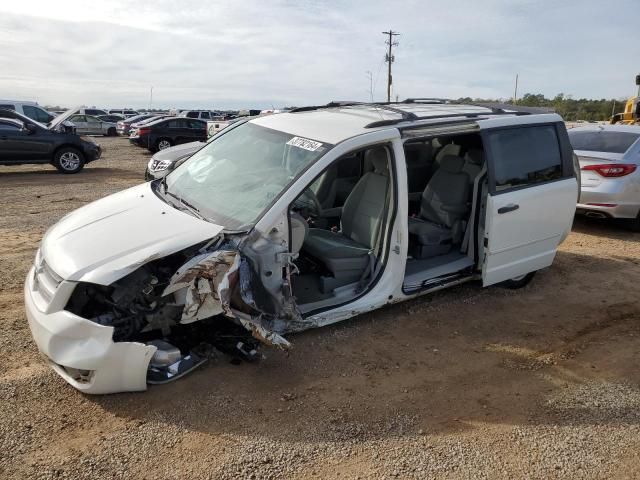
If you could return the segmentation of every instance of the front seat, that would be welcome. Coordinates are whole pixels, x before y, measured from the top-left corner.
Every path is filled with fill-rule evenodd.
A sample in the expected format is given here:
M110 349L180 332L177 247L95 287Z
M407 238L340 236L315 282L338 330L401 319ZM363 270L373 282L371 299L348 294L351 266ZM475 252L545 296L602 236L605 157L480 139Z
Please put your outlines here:
M324 293L328 293L337 287L356 282L362 278L371 261L370 252L374 247L382 225L389 183L387 148L377 147L365 151L365 163L371 162L373 169L362 176L348 196L342 209L341 229L338 233L323 229L311 228L303 245L304 252L321 261L334 277L321 277L321 288Z
M462 170L465 163L464 159L458 156L447 155L441 158L441 165L429 182L422 195L419 218L409 218L410 252L414 258L427 258L448 253L454 243L460 242L464 233L463 220L469 211L470 184L468 175Z
M470 148L464 157L465 161L462 171L468 175L471 189L472 189L476 178L479 174L482 169L483 159L483 150L478 148Z

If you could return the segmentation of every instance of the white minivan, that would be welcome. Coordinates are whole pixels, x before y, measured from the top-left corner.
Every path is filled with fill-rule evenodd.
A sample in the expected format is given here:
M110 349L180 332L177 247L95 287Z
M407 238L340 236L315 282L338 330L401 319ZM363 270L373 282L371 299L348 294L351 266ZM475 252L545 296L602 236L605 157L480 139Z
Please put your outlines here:
M206 360L209 348L253 359L259 342L287 349L290 345L287 334L334 323L377 308L473 280L515 288L525 285L537 270L551 266L558 246L571 230L578 192L573 154L562 118L555 114L524 114L509 109L433 101L408 101L391 104L332 104L261 117L230 125L166 177L106 197L65 216L45 234L25 286L26 313L35 342L56 372L80 391L92 393L145 390L148 384L175 380Z

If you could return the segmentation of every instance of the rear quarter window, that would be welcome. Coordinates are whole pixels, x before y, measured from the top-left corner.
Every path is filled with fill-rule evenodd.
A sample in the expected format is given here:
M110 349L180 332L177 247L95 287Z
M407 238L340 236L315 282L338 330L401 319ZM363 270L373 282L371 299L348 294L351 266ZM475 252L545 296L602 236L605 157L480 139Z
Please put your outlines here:
M537 184L563 178L562 157L556 129L551 124L543 126L521 127L495 131L488 134L488 140L492 159L495 190L498 192L524 186Z
M574 150L615 153L624 153L640 138L640 134L631 132L611 131L599 130L601 131L589 131L571 130L568 132L570 141Z

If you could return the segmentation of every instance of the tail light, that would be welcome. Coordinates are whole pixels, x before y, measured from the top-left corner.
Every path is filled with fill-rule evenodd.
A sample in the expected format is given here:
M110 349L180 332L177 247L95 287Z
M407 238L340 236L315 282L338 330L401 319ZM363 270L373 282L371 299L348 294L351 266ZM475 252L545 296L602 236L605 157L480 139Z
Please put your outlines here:
M615 177L622 177L628 175L632 173L637 169L637 165L633 164L600 164L598 165L590 165L582 167L581 170L588 171L594 171L604 177L610 178Z
M137 129L138 136L139 135L143 135L148 134L151 132L151 128L147 127L141 127Z

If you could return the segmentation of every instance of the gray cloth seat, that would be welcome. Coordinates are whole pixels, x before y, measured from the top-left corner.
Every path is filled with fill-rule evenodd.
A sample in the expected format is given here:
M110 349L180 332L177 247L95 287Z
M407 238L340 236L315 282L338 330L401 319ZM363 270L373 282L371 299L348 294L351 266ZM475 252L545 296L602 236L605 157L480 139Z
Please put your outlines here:
M476 148L472 148L467 151L464 157L465 162L462 171L468 175L471 186L473 189L473 184L476 178L479 174L482 168L483 160L484 157L482 149Z
M469 212L470 185L468 174L462 171L465 161L459 156L447 155L442 158L440 167L429 182L422 195L420 213L418 217L409 219L410 253L414 258L427 258L448 253L454 243L458 243L462 238L464 228L463 219Z
M310 229L302 249L306 253L321 261L334 276L330 278L322 277L323 291L327 292L337 287L358 281L362 277L370 263L370 252L374 247L383 220L389 182L388 169L388 156L386 148L378 147L365 151L365 161L371 162L374 169L361 177L347 198L342 210L341 230L336 232L315 228Z

